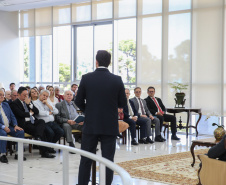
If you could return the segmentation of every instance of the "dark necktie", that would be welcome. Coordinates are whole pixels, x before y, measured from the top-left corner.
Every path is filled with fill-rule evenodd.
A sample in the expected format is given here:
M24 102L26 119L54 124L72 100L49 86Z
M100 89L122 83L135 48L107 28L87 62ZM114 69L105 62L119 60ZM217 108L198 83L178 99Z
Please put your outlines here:
M141 108L142 115L145 115L144 109L141 101L139 97L138 100L139 98L139 101Z
M24 102L23 101L25 112L28 112L30 114L28 109L26 103ZM30 118L32 124L34 124L34 120L32 116L30 115Z

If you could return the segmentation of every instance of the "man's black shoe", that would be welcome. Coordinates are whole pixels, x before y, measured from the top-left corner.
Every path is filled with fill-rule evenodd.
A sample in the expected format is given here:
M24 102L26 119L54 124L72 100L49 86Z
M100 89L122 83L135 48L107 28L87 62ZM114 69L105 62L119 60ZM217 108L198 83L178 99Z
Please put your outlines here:
M18 155L16 153L14 159L17 160L18 160ZM26 161L26 157L23 157L23 161Z
M8 158L7 160L6 155L2 155L0 158L0 161L3 163L8 163Z
M118 138L122 138L124 137L120 134L118 134L117 136Z
M156 142L164 142L161 137L160 135L158 136L156 136L155 139Z
M74 143L72 142L70 142L69 145L71 147L75 147Z
M77 153L71 152L68 153L72 154L76 154Z
M131 142L131 145L139 145L135 139L134 138Z
M42 141L40 137L36 137L35 140L40 141Z
M146 140L146 141L151 144L155 143L153 142L155 141L152 141L148 136Z
M49 148L48 151L50 153L51 153L55 154L56 152L53 148Z
M140 139L139 142L139 143L144 144L148 144L150 142L145 141L147 140L143 138L144 139Z
M172 135L171 138L171 140L179 140L181 139L176 136L176 135Z
M40 156L43 158L54 158L56 156L51 154L50 154L47 152L44 153Z
M162 140L165 141L167 140L161 136L163 135L160 135Z

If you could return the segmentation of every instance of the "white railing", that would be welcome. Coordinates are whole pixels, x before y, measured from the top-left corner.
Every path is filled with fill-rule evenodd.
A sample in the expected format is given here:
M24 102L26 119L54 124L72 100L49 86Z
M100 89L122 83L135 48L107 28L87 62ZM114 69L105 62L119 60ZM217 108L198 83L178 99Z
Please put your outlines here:
M63 152L63 180L62 184L65 185L69 185L69 152L73 152L81 155L91 159L95 161L98 161L100 166L99 169L99 184L101 185L105 185L106 179L105 173L106 173L105 167L107 167L112 170L118 173L122 180L123 185L133 185L132 180L129 174L124 169L112 162L104 158L88 152L75 148L69 147L64 145L56 144L45 142L37 141L33 140L23 139L12 137L8 137L0 136L0 140L4 140L9 141L18 142L18 179L16 184L19 185L23 185L23 153L24 151L23 144L33 144L41 146L49 147L62 150ZM7 182L4 182L2 183L14 184L16 183Z

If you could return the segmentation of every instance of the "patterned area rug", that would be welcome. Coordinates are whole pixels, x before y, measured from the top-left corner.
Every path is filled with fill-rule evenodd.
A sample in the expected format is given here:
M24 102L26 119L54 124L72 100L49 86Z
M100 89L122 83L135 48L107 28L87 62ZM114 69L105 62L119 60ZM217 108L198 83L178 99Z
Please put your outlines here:
M193 168L191 164L193 160L190 151L188 152L179 153L154 157L146 158L135 160L118 163L117 164L126 170L132 177L137 178L153 181L160 182L167 184L184 185L196 185L198 182L198 178L197 173L199 166L200 161L197 157L198 154L203 154L207 153L208 149L203 149L199 150L195 150L196 162Z

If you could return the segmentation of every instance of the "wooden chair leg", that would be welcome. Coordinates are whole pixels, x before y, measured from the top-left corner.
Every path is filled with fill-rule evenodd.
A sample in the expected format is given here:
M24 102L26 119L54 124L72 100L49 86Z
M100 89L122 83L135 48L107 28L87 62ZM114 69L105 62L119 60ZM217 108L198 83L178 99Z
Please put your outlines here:
M126 129L123 133L122 131L122 134L123 144L126 144Z

